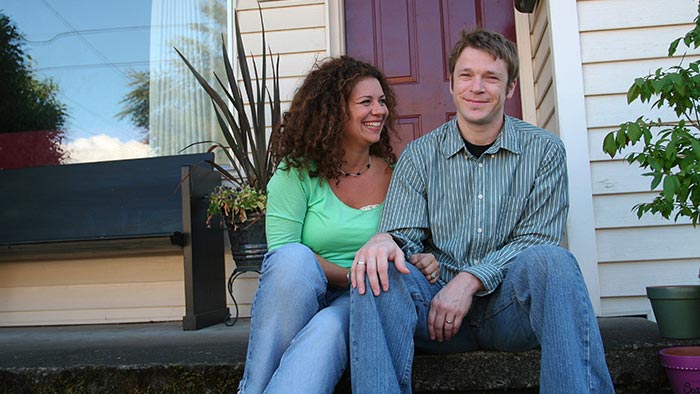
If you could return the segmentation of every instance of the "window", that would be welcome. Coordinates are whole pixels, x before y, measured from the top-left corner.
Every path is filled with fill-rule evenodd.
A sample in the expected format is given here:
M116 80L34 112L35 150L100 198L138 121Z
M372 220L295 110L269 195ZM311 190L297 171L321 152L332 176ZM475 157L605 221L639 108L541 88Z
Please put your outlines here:
M79 0L24 0L5 2L0 12L4 30L12 26L24 37L14 42L19 49L29 78L32 89L9 88L11 100L16 104L23 95L29 95L28 104L12 111L13 116L0 118L0 168L10 168L179 154L182 149L195 142L218 139L216 119L209 100L173 49L178 48L205 77L213 77L213 72L222 75L221 42L227 36L229 8L227 0L131 0L109 1ZM183 153L193 153L207 150L207 144L190 147ZM0 51L0 57L8 57L7 51Z

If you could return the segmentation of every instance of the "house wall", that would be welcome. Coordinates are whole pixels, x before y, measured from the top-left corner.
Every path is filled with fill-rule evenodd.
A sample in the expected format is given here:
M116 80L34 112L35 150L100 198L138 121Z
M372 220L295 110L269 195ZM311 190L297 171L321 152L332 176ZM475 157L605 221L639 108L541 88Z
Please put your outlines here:
M560 134L555 105L555 96L552 56L552 40L546 2L542 0L532 14L518 14L526 17L529 31L529 40L530 60L532 71L533 97L529 100L522 101L533 101L535 108L535 121L537 125L555 134ZM522 44L519 48L522 57L529 52L523 50Z
M669 43L692 28L692 22L697 13L697 0L658 1L654 0L585 0L576 2L585 103L585 108L590 168L602 315L646 315L652 312L645 294L645 286L668 284L696 284L700 258L700 234L685 219L675 223L656 216L646 216L639 220L631 210L635 204L651 200L656 193L649 191L650 178L640 176L642 171L623 160L624 155L611 159L601 151L604 136L622 122L635 119L640 115L672 121L676 118L669 109L651 110L648 104L627 104L626 93L634 78L644 76L657 68L680 64L683 50L673 60L666 57ZM698 51L693 51L686 61L697 59ZM561 118L569 115L560 111Z
M161 253L123 256L118 255L84 259L5 261L0 262L0 326L46 325L55 324L86 324L178 320L184 315L183 254Z
M183 257L181 253L143 254L118 255L75 259L0 261L0 326L22 326L171 321L180 321L185 313ZM239 305L240 317L250 317L250 303L257 287L257 274L245 274L236 279L234 286L234 295ZM235 267L231 255L228 251L225 256L227 277ZM228 306L234 314L232 299L227 295Z

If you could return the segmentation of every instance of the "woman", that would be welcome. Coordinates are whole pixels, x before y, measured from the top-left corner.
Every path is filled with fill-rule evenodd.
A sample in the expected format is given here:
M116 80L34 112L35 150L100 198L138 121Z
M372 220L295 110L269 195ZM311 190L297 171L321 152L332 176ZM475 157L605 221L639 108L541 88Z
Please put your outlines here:
M347 57L340 57L317 64L297 91L272 144L272 156L278 168L268 185L268 201L266 219L268 248L252 308L251 330L245 372L238 391L243 393L282 392L331 393L348 363L349 271L356 251L375 233L395 161L390 138L396 118L396 100L383 74L372 65ZM436 263L421 267L427 279L434 283L439 269Z

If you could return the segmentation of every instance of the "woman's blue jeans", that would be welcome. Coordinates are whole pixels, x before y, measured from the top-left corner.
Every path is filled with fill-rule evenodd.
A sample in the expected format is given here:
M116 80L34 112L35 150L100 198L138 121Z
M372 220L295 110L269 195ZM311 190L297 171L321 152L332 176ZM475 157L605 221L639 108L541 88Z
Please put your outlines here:
M410 393L414 348L431 353L461 352L478 349L489 349L505 351L521 351L541 346L540 393L614 393L596 318L577 261L567 250L553 246L535 246L524 251L511 263L501 285L491 294L476 298L457 335L450 340L441 343L428 339L427 318L432 298L443 288L441 284L430 285L418 270L409 264L410 273L404 276L390 265L390 290L375 297L370 292L360 296L354 288L350 293L350 362L353 393Z
M253 301L251 313L251 328L244 374L239 386L239 393L331 393L347 366L349 313L349 292L345 290L328 288L327 280L314 254L308 247L298 243L285 245L268 253L263 263L258 289Z

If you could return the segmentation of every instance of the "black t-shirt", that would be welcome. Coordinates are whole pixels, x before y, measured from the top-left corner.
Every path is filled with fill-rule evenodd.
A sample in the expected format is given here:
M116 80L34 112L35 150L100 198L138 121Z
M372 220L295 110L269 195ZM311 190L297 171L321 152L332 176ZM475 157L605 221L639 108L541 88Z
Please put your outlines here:
M489 148L493 145L493 141L491 144L485 145L476 145L471 143L465 139L464 138L465 145L468 151L477 158L478 158Z

